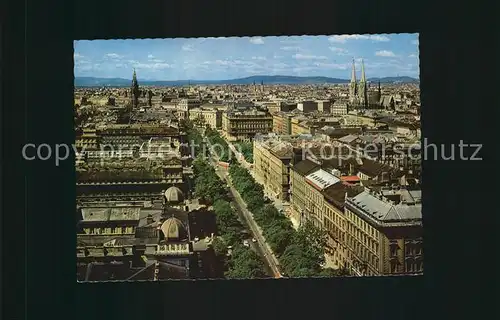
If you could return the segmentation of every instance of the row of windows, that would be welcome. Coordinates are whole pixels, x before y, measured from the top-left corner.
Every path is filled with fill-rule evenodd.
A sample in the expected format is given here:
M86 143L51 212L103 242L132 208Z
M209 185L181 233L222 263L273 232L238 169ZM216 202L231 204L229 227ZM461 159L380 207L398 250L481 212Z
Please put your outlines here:
M359 242L354 241L353 246L350 247L353 249L353 252L348 252L349 259L355 261L359 258L360 259L365 262L373 268L377 270L378 270L379 258L374 254L365 248L360 245Z
M84 233L87 234L93 234L97 235L104 234L133 234L134 232L134 227L114 227L110 228L84 228Z
M367 234L368 234L373 237L376 237L378 231L374 228L364 220L354 213L346 209L346 215L348 219L358 226Z
M422 261L416 262L406 262L404 266L404 270L401 270L403 266L401 265L396 261L391 263L390 269L391 273L408 272L412 272L416 273L419 272L423 272L423 263Z
M423 250L422 246L420 245L405 245L405 255L409 256L412 255L421 255Z

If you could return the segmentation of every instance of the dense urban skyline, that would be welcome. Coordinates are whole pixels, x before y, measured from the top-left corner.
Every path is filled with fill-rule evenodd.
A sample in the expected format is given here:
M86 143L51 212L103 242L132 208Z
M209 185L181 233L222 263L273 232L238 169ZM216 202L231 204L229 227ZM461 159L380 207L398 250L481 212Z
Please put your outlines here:
M349 79L353 57L358 63L364 58L367 77L406 76L419 78L418 41L418 34L382 34L376 35L297 36L289 37L242 37L220 38L112 40L74 41L75 77L131 78L131 69L136 69L142 80L220 80L240 78L257 75L322 76ZM361 68L357 66L358 73Z

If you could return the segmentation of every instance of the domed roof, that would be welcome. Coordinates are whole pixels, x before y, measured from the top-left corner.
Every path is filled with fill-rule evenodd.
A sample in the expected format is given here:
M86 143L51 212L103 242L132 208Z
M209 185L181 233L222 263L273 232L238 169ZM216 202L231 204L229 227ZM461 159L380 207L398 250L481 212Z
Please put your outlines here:
M166 240L171 239L177 240L181 240L187 238L188 234L186 229L182 221L172 216L172 217L163 222L162 226L161 224L161 229L164 235Z
M165 197L168 202L180 202L184 201L184 196L182 192L178 187L172 186L166 190L164 194Z

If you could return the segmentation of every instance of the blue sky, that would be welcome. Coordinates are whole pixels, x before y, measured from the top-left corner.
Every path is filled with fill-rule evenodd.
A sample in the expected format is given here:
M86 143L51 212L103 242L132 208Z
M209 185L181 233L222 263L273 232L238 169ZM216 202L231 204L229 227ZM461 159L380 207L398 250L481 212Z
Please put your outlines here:
M359 74L359 60L364 59L366 77L404 76L419 77L418 34L381 34L379 35L361 35L254 37L150 39L124 40L88 40L74 41L75 77L84 76L110 78L116 77L130 79L135 67L138 79L149 80L221 80L239 78L256 75L322 76L349 79L352 62L355 58Z

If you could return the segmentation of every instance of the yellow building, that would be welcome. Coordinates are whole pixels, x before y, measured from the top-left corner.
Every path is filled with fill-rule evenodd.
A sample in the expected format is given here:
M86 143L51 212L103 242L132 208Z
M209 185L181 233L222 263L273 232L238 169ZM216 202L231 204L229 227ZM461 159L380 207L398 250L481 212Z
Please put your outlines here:
M201 105L201 101L197 99L180 99L177 103L176 107L177 111L177 116L178 114L179 119L184 119L189 118L189 114L192 109L197 108Z
M255 135L259 133L265 134L266 133L272 132L273 122L273 118L268 112L255 110L249 110L241 111L229 110L222 115L222 128L225 138L231 141L247 141L252 140Z
M88 150L97 150L99 147L99 137L97 134L96 129L93 129L85 128L82 133L81 136L77 137L76 138L75 142L75 146L79 151L83 149Z
M292 133L292 115L285 113L277 113L273 114L273 132L279 135L291 135Z
M208 126L212 129L217 129L221 128L222 124L222 111L215 108L207 108L202 107L198 108L194 108L189 111L189 118L192 122L201 126Z
M327 188L340 182L340 179L331 173L321 168L318 168L310 172L304 177L305 184L304 192L305 190L305 209L303 218L312 221L315 226L322 228L324 228L324 222L325 212L323 191Z
M421 201L420 203L421 191L409 191L405 189L381 191L377 192L368 189L352 198L347 198L345 206L346 230L346 243L348 250L348 267L358 275L412 274L423 272L423 255Z
M327 252L333 264L338 268L345 268L348 264L348 249L345 243L346 235L346 224L347 226L344 210L346 196L354 196L361 192L358 187L350 187L341 183L337 183L326 188L322 192L324 197L323 202L324 206L323 225L328 233Z
M343 116L347 126L355 126L353 127L360 126L366 126L373 127L377 124L376 123L375 119L370 117L359 115L352 114L348 114Z
M304 178L311 172L318 169L319 165L311 161L306 159L292 164L290 170L290 200L292 212L292 216L298 221L301 221L303 216L305 215L306 205L306 192L307 184Z
M284 200L288 200L289 196L288 192L289 188L290 170L290 165L293 155L293 148L291 144L292 143L275 140L262 141L260 140L255 140L254 143L253 153L254 163L254 171L264 185L266 191L271 192L277 199Z
M307 125L307 120L305 120L301 118L294 118L292 119L291 120L291 133L292 135L309 134L314 134L314 132L311 132L311 128Z

